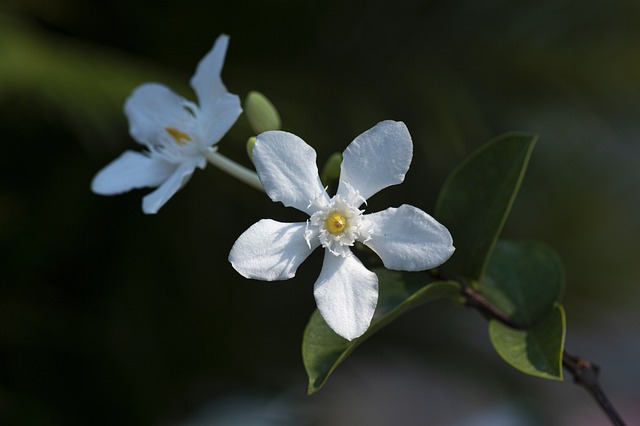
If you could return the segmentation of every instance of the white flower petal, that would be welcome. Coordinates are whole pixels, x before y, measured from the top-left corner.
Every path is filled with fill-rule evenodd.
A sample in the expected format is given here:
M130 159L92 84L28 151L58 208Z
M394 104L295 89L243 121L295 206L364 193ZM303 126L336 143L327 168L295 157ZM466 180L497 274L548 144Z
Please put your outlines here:
M195 73L190 82L197 95L200 107L198 117L203 127L205 146L210 146L218 142L236 121L242 111L239 97L228 92L221 79L221 72L230 37L223 34L216 41L213 47L202 59L199 63Z
M157 189L143 198L143 211L147 214L155 214L178 190L188 182L196 167L195 163L186 163L179 166Z
M233 125L242 112L240 104L240 100L238 96L230 93L226 93L220 97L210 106L206 109L202 108L197 112L198 118L201 123L205 139L203 145L206 146L211 146L217 143L227 132Z
M298 267L320 243L313 243L310 248L304 236L306 223L283 223L268 219L263 219L253 225L248 229L236 240L229 255L229 260L235 270L247 278L271 281L288 279L293 277Z
M167 179L176 168L176 166L161 159L152 157L138 152L130 151L125 151L123 154L99 171L93 179L91 185L91 190L95 193L103 195L111 195L123 193L133 189L147 187L153 187L158 186Z
M318 209L316 207L310 208L310 202L320 196L328 204L329 198L324 189L320 180L316 163L316 151L297 136L287 132L279 131L268 131L258 135L253 150L253 160L260 179L269 197L275 202L280 201L286 206L293 207L310 215Z
M410 135L404 123L387 120L380 123L358 136L344 151L341 167L340 181L337 194L347 197L349 191L345 184L350 184L363 198L367 199L382 189L402 182L410 165L413 147ZM357 207L363 202L352 200Z
M373 224L374 230L370 239L364 243L380 256L386 268L395 270L418 271L434 268L448 260L455 250L450 233L447 228L423 211L411 205L403 205L398 208L389 208L380 212L365 215Z
M327 251L325 253L323 266L319 277L314 286L314 293L317 306L326 323L339 335L349 340L359 337L368 329L376 307L378 298L378 279L374 273L366 269L360 261L352 254L346 257L336 256Z
M205 110L212 108L217 99L227 94L227 90L221 79L221 73L229 41L229 36L223 34L218 37L210 51L202 58L197 66L196 71L190 82L192 87L196 93L201 110Z
M137 141L151 147L166 136L167 128L171 127L184 132L186 123L196 119L185 107L188 102L165 86L157 83L146 83L136 87L125 103L124 110L129 122L129 130L132 137Z

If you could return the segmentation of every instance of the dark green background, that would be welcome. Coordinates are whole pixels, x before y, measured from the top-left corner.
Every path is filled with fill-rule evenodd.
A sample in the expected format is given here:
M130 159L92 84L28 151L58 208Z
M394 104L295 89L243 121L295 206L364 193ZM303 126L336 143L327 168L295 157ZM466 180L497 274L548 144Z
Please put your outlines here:
M567 268L568 349L602 363L604 384L631 425L640 415L633 399L640 393L638 256L640 243L640 2L619 0L439 1L158 1L4 0L0 9L0 424L236 424L226 414L269 425L444 424L513 413L526 425L607 424L581 388L527 377L507 367L491 349L482 318L444 302L410 313L358 349L316 396L304 398L306 383L299 347L304 326L313 309L312 285L319 272L321 257L318 253L302 266L296 278L279 284L247 281L234 272L225 258L236 237L257 219L302 220L302 216L277 204L212 167L200 172L155 217L141 214L142 190L115 197L94 196L88 188L93 174L124 150L140 148L128 135L122 104L135 85L155 79L194 99L187 83L199 60L222 31L232 37L222 77L230 91L244 97L249 90L261 90L279 107L285 128L317 148L320 163L381 119L405 121L416 144L413 165L404 184L384 191L369 201L368 212L408 202L432 213L438 190L453 167L480 144L505 131L522 130L542 135L505 232L506 237L544 240L557 249ZM251 134L244 116L220 144L220 151L248 166L243 143ZM187 423L205 410L210 417L202 423Z

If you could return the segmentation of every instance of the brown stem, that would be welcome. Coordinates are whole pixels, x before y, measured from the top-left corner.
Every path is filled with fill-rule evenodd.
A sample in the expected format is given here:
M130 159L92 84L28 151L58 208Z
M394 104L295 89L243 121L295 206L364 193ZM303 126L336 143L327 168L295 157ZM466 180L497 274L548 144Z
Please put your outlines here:
M562 361L564 368L570 372L573 377L573 382L582 387L593 397L610 420L614 426L625 426L624 422L608 398L601 386L598 379L599 373L599 367L590 361L582 357L571 355L564 351ZM513 321L509 316L499 309L484 297L481 293L470 287L462 285L461 292L466 301L467 305L474 308L490 319L494 319L511 328L522 330L527 328Z
M613 425L618 426L625 426L624 422L610 401L599 383L598 377L599 375L599 366L584 358L571 355L564 351L563 354L563 366L572 374L574 383L584 388L593 397L610 419Z
M513 321L508 315L499 309L485 298L481 293L468 286L463 285L461 289L462 294L465 298L467 305L474 308L487 317L497 320L503 324L515 329L522 330L526 328Z

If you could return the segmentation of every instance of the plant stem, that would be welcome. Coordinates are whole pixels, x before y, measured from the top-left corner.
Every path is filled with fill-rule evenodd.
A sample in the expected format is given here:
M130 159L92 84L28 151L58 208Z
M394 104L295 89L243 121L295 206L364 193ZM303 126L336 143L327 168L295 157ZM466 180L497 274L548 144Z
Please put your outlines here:
M618 426L625 426L624 422L610 401L599 383L598 377L600 368L599 366L584 358L571 355L564 351L563 354L563 366L572 374L574 383L586 389L593 398L600 406L603 411L607 414L613 425Z
M246 168L213 150L209 150L206 154L207 159L209 163L217 167L223 171L254 188L263 192L265 191L256 173L251 170Z
M503 324L515 329L522 330L526 329L526 328L515 322L505 313L490 302L479 292L468 286L462 285L461 290L463 296L464 296L467 306L473 307L487 317L497 320Z
M562 363L564 368L570 372L573 377L573 382L578 385L586 389L587 391L599 405L614 426L625 426L624 422L618 413L600 385L598 378L600 369L597 365L582 357L578 356L574 356L564 351ZM487 317L496 320L509 327L520 330L525 330L525 327L513 321L509 316L499 309L489 301L478 291L468 286L462 285L461 292L468 306L473 307Z

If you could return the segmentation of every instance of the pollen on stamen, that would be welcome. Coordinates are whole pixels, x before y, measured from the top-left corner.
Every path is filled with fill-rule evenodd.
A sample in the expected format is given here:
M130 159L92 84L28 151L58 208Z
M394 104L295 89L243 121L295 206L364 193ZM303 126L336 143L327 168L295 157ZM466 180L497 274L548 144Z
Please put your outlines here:
M325 226L328 232L332 234L337 234L343 232L347 224L347 220L343 214L335 212L328 215L325 222Z
M191 141L191 137L187 134L181 131L171 127L166 127L165 129L173 138L179 145L184 145L190 141Z

